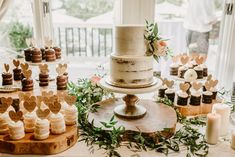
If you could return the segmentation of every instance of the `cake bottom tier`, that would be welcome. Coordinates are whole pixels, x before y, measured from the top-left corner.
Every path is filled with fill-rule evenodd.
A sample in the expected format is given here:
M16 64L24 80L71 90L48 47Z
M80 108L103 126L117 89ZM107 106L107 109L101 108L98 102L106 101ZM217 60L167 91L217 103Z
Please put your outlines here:
M119 56L111 55L110 66L110 76L109 83L112 85L120 87L146 87L152 85L153 81L153 58L150 56Z

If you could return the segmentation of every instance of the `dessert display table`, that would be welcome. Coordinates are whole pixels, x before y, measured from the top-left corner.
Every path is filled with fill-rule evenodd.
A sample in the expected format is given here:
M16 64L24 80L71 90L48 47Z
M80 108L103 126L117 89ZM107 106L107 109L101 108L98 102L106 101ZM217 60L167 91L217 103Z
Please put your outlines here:
M14 141L10 139L9 135L0 135L0 151L1 153L20 154L39 154L43 155L56 154L64 151L68 149L77 143L78 137L78 129L76 125L72 126L68 126L66 127L66 131L64 134L58 135L50 135L48 139L40 141L41 140L34 140L33 137L33 133L27 133L24 138L18 141Z

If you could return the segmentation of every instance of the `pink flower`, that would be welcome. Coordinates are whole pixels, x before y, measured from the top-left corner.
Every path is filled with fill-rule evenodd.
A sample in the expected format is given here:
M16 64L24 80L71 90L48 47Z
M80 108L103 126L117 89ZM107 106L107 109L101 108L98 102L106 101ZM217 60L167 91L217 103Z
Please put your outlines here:
M90 78L90 79L92 83L97 84L101 79L102 78L96 75L95 75Z
M154 42L154 47L155 47L154 51L154 55L159 56L165 56L167 53L167 47L165 42L163 41L158 41Z

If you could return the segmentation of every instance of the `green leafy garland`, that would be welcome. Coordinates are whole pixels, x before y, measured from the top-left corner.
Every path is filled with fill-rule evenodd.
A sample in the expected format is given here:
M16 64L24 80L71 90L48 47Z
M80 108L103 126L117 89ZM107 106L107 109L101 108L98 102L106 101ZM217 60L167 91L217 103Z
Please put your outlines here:
M158 101L174 108L177 114L178 122L182 124L181 129L177 131L170 139L162 135L162 133L156 132L155 137L151 138L140 132L138 133L133 133L129 138L129 142L123 142L125 127L114 127L117 122L113 116L108 122L100 122L102 125L102 127L94 127L94 120L90 123L88 120L88 114L91 112L95 112L99 109L99 105L95 103L101 101L104 97L108 98L112 98L113 94L109 93L88 79L81 79L83 80L78 80L77 84L71 83L68 85L70 93L77 96L77 103L76 103L78 110L78 121L81 134L81 140L79 141L84 141L87 145L92 154L94 151L94 144L98 145L100 149L106 150L107 156L112 157L118 157L122 156L116 151L118 147L125 146L129 149L135 153L137 153L140 151L154 150L157 152L163 153L167 156L170 151L179 152L182 147L187 149L187 157L193 156L197 156L202 157L207 156L209 148L204 138L204 135L198 132L199 131L191 126L201 126L205 125L205 122L199 118L192 118L188 119L180 114L180 112L174 107L172 102L165 98ZM170 130L167 128L163 131L166 132ZM107 132L107 128L112 129Z

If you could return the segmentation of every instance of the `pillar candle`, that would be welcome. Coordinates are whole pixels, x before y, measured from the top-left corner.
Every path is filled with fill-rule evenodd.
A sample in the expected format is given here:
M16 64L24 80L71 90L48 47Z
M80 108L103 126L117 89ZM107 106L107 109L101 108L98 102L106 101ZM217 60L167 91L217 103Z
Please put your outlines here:
M230 111L230 107L228 105L220 103L216 104L213 105L213 110L214 112L219 114L221 117L221 126L222 126L220 130L220 136L224 136L227 135L229 128L229 121Z
M221 116L219 114L215 113L211 113L207 114L206 132L206 139L207 143L212 144L216 144L218 140L219 136L219 132L220 126Z
M234 149L235 149L235 129L232 134L231 141L231 148Z

